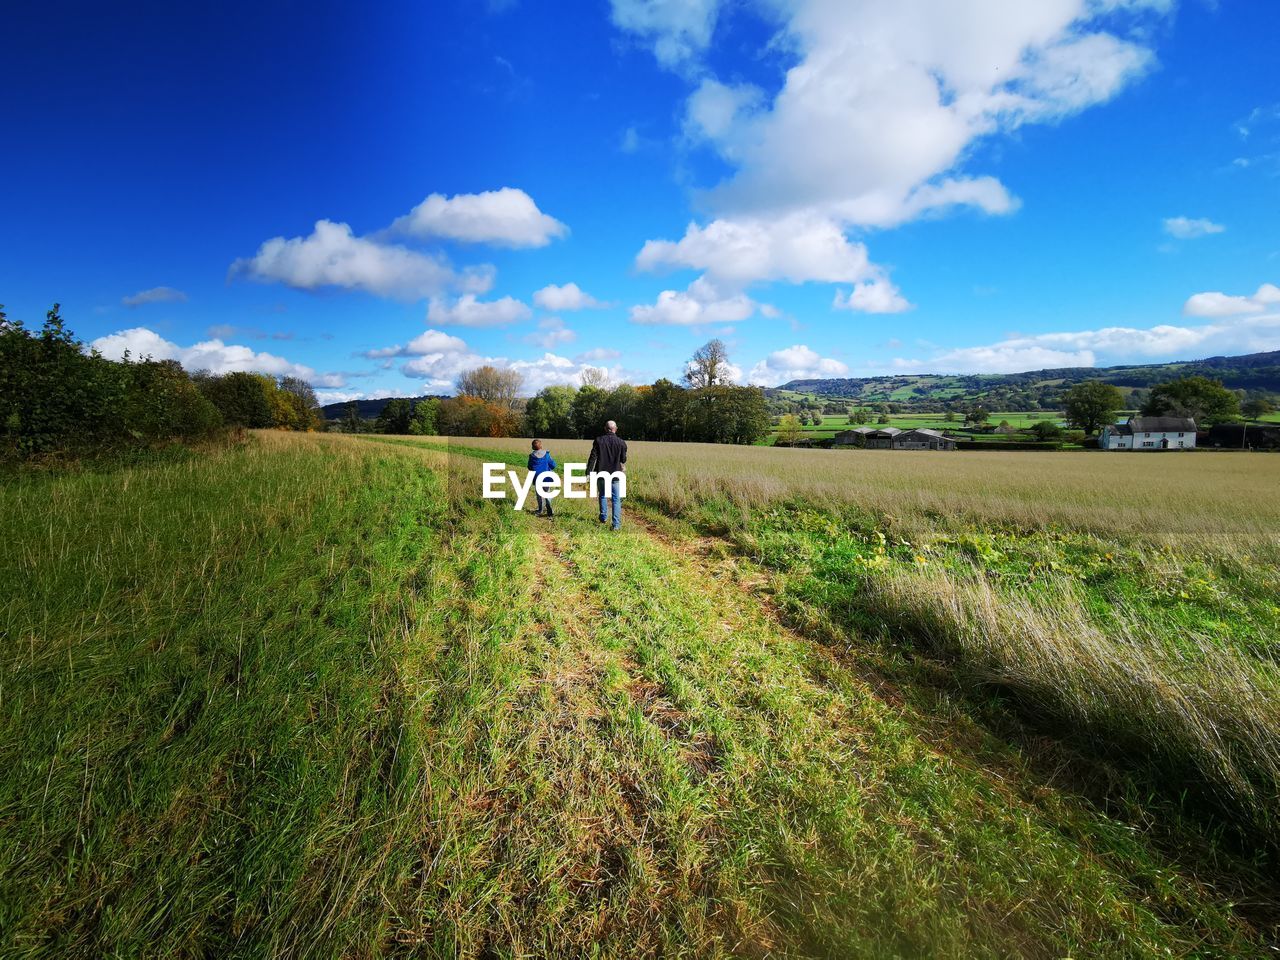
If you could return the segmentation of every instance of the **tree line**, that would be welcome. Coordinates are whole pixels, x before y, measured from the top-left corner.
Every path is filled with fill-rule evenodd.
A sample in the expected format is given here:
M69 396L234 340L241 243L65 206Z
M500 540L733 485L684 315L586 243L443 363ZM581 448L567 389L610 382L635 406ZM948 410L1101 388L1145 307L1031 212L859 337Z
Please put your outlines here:
M67 327L55 303L39 331L29 329L20 321L8 319L0 306L0 458L21 459L52 455L76 456L173 440L194 441L212 438L229 427L275 427L293 430L325 429L312 387L302 379L238 372L216 375L203 370L188 374L176 361L126 358L115 362L84 348Z
M689 361L682 385L665 378L648 385L609 384L601 371L587 369L581 386L558 385L545 387L526 401L521 400L522 381L518 372L485 365L460 376L454 397L390 400L371 426L376 432L401 434L498 437L524 435L552 438L594 438L602 433L606 422L614 419L627 439L748 444L767 437L773 425L762 389L735 385L729 381L729 359L724 343L715 339L699 349ZM353 404L337 428L354 431L366 429Z

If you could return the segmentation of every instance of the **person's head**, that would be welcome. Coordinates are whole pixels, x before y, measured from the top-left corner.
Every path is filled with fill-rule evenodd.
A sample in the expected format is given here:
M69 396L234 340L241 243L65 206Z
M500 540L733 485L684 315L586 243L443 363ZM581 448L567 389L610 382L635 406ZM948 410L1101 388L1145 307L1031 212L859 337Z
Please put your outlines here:
M607 432L612 434L617 432L617 425L615 421L609 420L606 424L606 428Z
M532 442L532 450L537 451L543 449L543 441L540 439L534 439Z

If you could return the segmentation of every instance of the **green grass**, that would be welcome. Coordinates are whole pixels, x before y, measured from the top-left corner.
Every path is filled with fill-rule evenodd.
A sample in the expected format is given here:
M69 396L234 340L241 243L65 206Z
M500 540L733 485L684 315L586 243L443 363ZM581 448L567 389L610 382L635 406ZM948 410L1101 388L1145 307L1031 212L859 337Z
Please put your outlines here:
M953 956L1261 956L1274 932L1257 900L1267 887L1224 853L1195 858L1164 843L1156 826L1113 811L1039 769L1035 757L917 674L894 667L875 636L842 646L802 616L821 607L799 575L824 568L810 552L791 566L745 546L777 525L762 511L749 527L724 528L724 501L676 522L642 504L617 536L595 523L590 504L563 502L553 523L479 499L478 459L495 455L448 443L262 434L249 446L164 462L10 478L0 488L0 954L6 956ZM817 518L789 524L811 551L826 538ZM783 593L772 580L784 571L798 586ZM834 604L826 628L849 630Z

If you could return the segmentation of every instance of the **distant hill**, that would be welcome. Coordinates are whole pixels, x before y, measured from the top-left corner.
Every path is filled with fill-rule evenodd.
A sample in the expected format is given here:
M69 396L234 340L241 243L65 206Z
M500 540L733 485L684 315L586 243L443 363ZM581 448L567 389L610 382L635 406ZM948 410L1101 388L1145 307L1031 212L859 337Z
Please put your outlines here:
M385 398L356 400L358 416L363 419L375 419L392 399L399 398ZM321 410L326 420L342 420L346 415L351 401L345 401L321 406ZM403 398L415 403L428 397Z
M1011 374L937 375L897 375L865 378L797 379L766 392L775 399L784 400L795 394L845 399L868 403L892 402L915 406L982 401L990 409L1018 410L1055 407L1068 387L1083 380L1098 379L1136 392L1168 380L1197 374L1221 380L1228 388L1280 393L1280 350L1235 357L1213 357L1201 360L1156 364L1048 369Z

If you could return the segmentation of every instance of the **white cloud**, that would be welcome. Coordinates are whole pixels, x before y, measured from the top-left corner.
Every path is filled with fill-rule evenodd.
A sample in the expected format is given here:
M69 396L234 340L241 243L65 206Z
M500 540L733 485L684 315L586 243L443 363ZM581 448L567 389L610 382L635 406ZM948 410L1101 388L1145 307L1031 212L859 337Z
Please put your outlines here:
M719 323L731 323L749 318L756 310L756 303L744 294L723 295L705 276L696 280L683 292L668 290L662 291L653 305L634 305L629 312L631 321L639 324L688 326Z
M825 358L805 345L795 345L770 353L765 359L754 365L749 376L749 383L756 385L773 386L797 379L842 377L849 373L849 367L842 362L831 358Z
M567 234L568 228L561 222L539 210L532 198L522 190L506 187L497 190L447 197L438 193L431 194L408 214L397 219L390 230L422 238L435 237L470 243L487 243L510 247L541 247Z
M550 284L533 293L533 300L536 305L544 309L554 311L572 311L607 307L609 304L598 300L584 291L574 281L560 286Z
M90 346L109 359L120 360L127 351L134 360L149 357L156 360L176 360L188 371L207 370L215 374L241 371L262 373L274 376L294 376L313 383L324 382L334 385L343 378L336 374L317 374L314 369L265 352L257 352L248 346L227 344L218 338L202 341L188 347L181 346L146 328L138 327L119 331L93 340Z
M958 373L1013 373L1045 368L1094 366L1101 362L1120 363L1138 358L1189 359L1207 355L1258 352L1280 349L1280 312L1231 320L1222 320L1200 326L1159 325L1148 328L1112 327L1093 330L1014 336L993 344L947 350L926 359L894 359L894 368L919 372Z
M680 267L704 270L713 282L742 286L754 282L784 280L797 284L809 281L856 282L873 276L876 270L869 262L864 244L849 241L837 224L829 219L804 213L777 219L715 220L703 227L690 222L681 241L649 240L636 257L636 268L643 270Z
M713 33L718 11L718 0L611 0L613 22L619 27L638 35L651 43L655 57L667 68L679 68L706 49Z
M882 278L858 284L846 296L837 290L833 303L833 308L877 314L887 314L900 313L912 309L912 305L901 294L897 287L887 280Z
M280 282L298 289L313 290L328 286L362 290L380 296L411 300L438 295L450 289L458 289L478 293L487 291L493 284L493 268L487 266L455 271L443 257L416 252L403 247L355 236L348 224L319 220L310 236L287 239L279 236L264 242L253 257L237 259L230 268L233 275L242 274L260 282Z
M124 306L132 308L147 304L166 302L185 302L188 298L186 292L167 286L160 286L137 292L132 295L123 297L121 302Z
M601 363L617 359L621 357L621 351L610 348L593 348L575 356L575 361L582 363Z
M524 342L533 344L548 350L554 347L572 342L577 339L577 334L572 330L565 327L563 321L557 317L547 317L538 322L536 331L524 337Z
M466 294L450 304L434 298L428 306L427 323L471 327L487 327L507 325L528 319L532 312L526 304L509 296L492 301L479 301L473 294Z
M580 384L582 373L588 369L603 369L611 381L618 382L631 379L631 375L621 367L607 367L586 362L582 357L573 360L548 352L533 360L512 360L505 357L484 356L473 352L463 340L434 331L427 331L435 337L422 345L434 348L409 360L401 368L403 375L424 380L423 389L441 392L452 391L459 374L482 365L491 365L516 371L522 376L522 394L530 395L550 384Z
M1163 222L1164 231L1171 237L1184 240L1201 238L1210 235L1224 232L1226 227L1204 218L1191 219L1184 216L1165 218Z
M1108 13L1169 12L1171 0L1044 0L1030 4L993 0L766 0L753 8L777 20L768 49L791 58L777 93L717 78L706 62L688 66L710 44L718 5L614 0L614 24L654 43L660 61L697 80L684 109L684 133L689 142L709 144L730 167L731 173L701 197L712 218L704 227L692 223L681 241L650 240L637 258L637 267L682 266L704 269L717 282L746 284L764 281L857 283L880 279L862 244L846 239L851 228L884 228L965 206L996 215L1011 213L1019 203L996 178L962 171L977 141L1034 122L1053 122L1110 99L1149 68L1154 57L1144 44L1107 31L1103 22Z
M1184 303L1183 313L1188 316L1203 317L1223 317L1264 312L1280 303L1280 287L1264 282L1252 296L1233 296L1218 292L1204 292L1193 295Z
M718 216L771 215L802 209L815 210L846 225L887 226L945 205L971 204L993 213L1012 207L1007 194L993 179L944 179L964 161L974 140L1029 123L1056 120L1110 99L1151 65L1149 49L1101 29L1096 18L1108 5L1091 0L1062 0L1017 4L978 0L913 0L849 3L826 0L796 0L771 5L782 24L773 46L790 51L795 59L773 101L762 104L757 90L704 78L689 99L685 122L737 169L707 197Z

